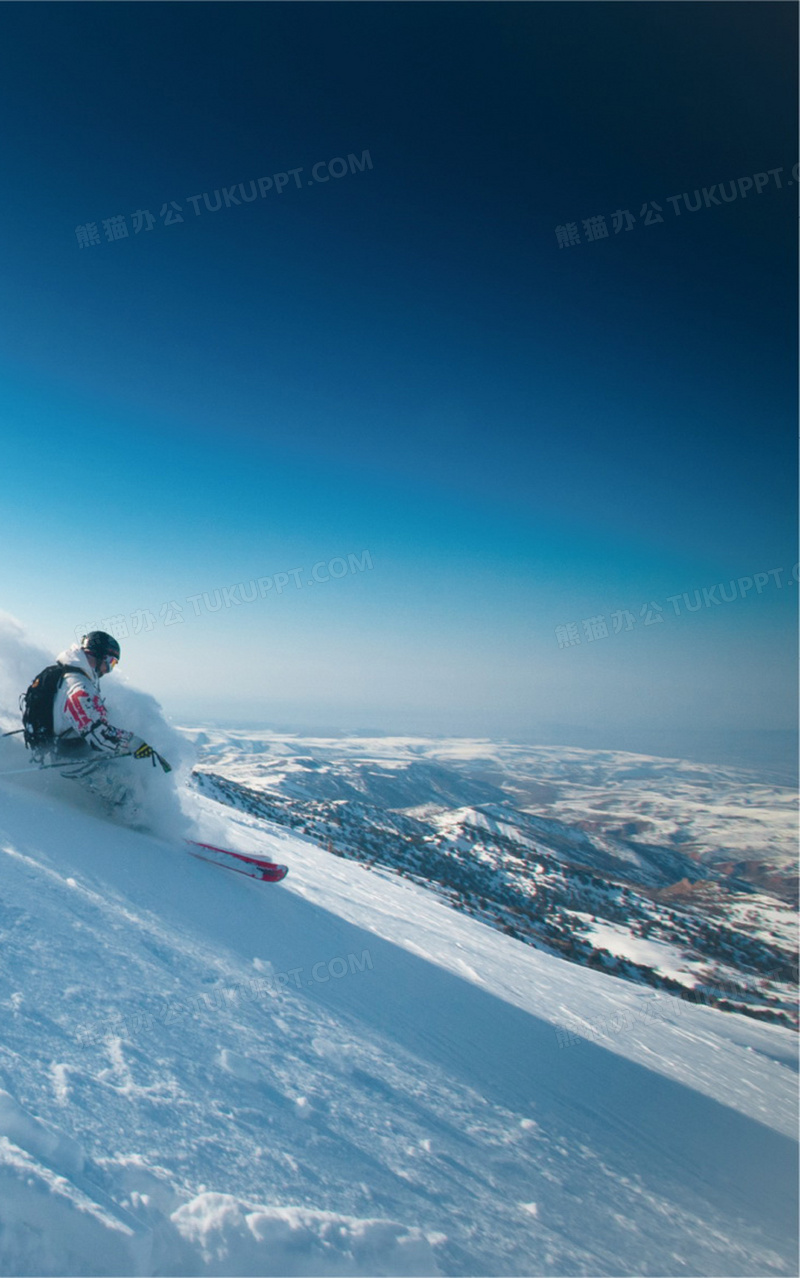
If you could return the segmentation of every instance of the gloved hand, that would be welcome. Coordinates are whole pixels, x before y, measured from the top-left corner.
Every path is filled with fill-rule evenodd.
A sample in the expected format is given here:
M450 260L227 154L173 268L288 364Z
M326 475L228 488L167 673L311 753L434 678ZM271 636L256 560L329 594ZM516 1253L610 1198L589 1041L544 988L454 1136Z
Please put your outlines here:
M172 770L171 765L152 747L139 737L135 736L130 741L129 751L132 756L137 759L151 759L154 767L159 764L165 773Z

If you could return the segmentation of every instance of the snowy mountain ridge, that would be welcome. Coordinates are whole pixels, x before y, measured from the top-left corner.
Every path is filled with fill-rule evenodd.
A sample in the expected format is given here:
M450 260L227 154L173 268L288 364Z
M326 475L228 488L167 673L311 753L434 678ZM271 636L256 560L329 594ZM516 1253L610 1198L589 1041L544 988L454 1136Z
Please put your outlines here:
M192 778L203 794L307 836L334 854L399 874L428 887L453 906L529 944L684 997L703 997L718 1007L796 1026L797 941L796 860L788 855L795 802L789 791L766 797L762 784L733 770L608 753L534 751L531 757L515 747L513 768L500 764L506 747L484 742L411 740L327 739L185 729L201 753ZM723 836L713 809L727 811L735 787L738 807L728 820L739 831L748 822L760 861L734 862L731 848L713 841ZM699 810L707 827L704 850L690 846ZM628 819L635 804L659 811L656 822ZM584 795L587 768L593 787ZM612 813L600 820L601 803Z
M610 833L635 834L638 843L673 847L701 862L707 859L760 860L792 870L796 863L797 831L797 787L770 783L745 769L606 750L524 745L481 739L341 736L325 738L262 730L228 730L206 726L183 729L205 766L223 775L235 768L235 780L306 799L359 799L401 811L428 804L449 808L497 803Z

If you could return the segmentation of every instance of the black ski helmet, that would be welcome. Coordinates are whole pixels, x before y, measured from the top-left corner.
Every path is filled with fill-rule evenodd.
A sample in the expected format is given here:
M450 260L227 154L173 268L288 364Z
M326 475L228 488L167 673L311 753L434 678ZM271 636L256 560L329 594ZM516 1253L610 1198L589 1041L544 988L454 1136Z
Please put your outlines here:
M98 630L90 632L83 637L81 645L83 650L93 656L98 663L107 657L113 657L118 661L121 654L120 646L117 640L111 635L103 631Z

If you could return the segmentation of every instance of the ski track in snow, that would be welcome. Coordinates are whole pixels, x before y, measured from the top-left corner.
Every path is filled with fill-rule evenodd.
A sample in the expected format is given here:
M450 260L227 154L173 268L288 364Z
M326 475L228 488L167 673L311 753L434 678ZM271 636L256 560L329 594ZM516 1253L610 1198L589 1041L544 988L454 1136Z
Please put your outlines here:
M280 829L197 796L187 797L211 842L260 852L291 867L282 885L257 884L192 858L180 848L6 783L0 786L0 1016L0 1272L7 1274L499 1274L796 1274L796 1038L790 1031L671 999L536 951L449 909L419 887L335 858ZM581 1034L582 1025L601 1030L562 1047L563 1026Z

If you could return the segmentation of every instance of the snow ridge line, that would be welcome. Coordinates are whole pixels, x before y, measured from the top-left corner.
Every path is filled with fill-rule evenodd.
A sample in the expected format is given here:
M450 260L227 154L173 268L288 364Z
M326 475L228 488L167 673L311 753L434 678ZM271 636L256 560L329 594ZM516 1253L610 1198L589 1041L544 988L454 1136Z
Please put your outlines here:
M572 1046L588 1040L617 1036L634 1028L638 1024L648 1024L658 1021L665 1024L670 1024L673 1018L663 1015L668 1011L684 1014L687 1006L702 1006L722 1011L730 1010L739 1011L739 1007L726 1005L726 997L742 1001L741 985L734 981L721 981L716 983L714 989L687 989L682 993L671 993L664 999L656 991L645 1003L645 1010L633 1013L629 1008L597 1021L581 1021L577 1030L569 1024L556 1028L556 1037L559 1047ZM769 979L770 973L765 973L765 979Z

